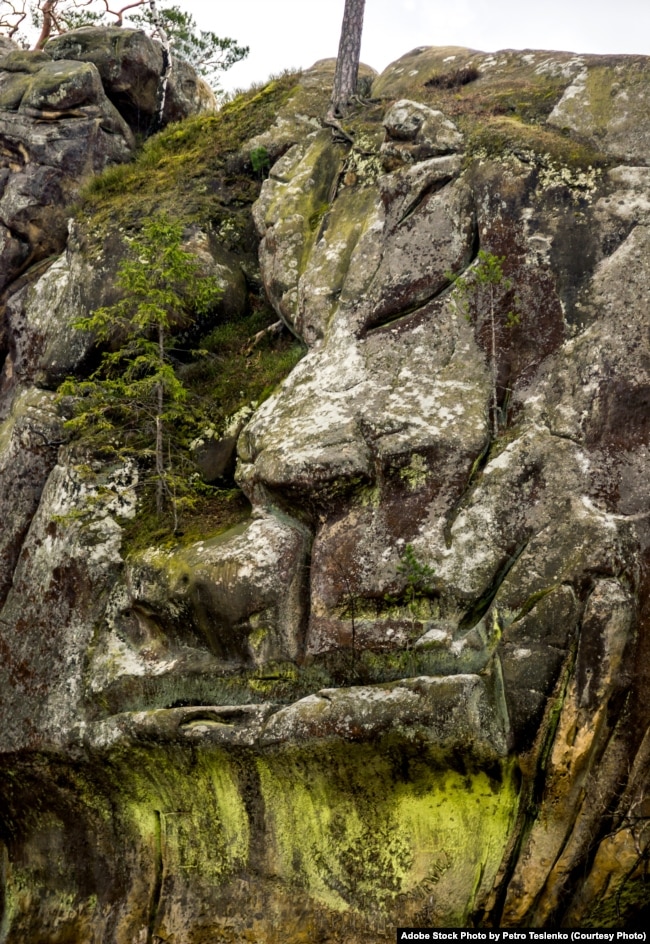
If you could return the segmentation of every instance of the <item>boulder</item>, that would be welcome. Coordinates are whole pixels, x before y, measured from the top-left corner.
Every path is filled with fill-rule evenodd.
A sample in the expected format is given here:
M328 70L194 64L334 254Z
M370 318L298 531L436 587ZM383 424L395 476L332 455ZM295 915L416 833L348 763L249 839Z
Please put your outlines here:
M84 183L110 165L130 160L135 144L134 132L147 134L156 115L158 90L162 69L162 48L139 30L98 27L72 31L49 41L45 51L25 51L7 43L0 53L0 128L5 156L0 174L0 293L19 274L44 257L60 253L65 243L68 209ZM164 124L216 108L214 94L186 62L176 62L166 98Z
M134 557L113 584L109 597L104 601L106 623L87 669L90 717L105 715L105 707L145 705L153 683L167 705L196 698L193 693L223 688L237 691L236 675L265 665L296 661L303 644L307 534L299 525L266 513L219 536L167 552L149 551Z
M650 141L650 124L648 120L648 64L645 57L597 57L586 62L555 106L548 119L550 125L591 141L597 146L620 161L636 165L648 163L648 148Z
M114 304L119 298L118 269L128 256L128 244L121 233L110 232L104 237L100 250L84 225L69 221L67 248L39 277L33 272L33 278L11 295L6 303L4 329L7 352L0 374L0 396L8 398L15 384L36 384L54 390L69 375L78 373L93 355L96 345L92 333L79 330L74 324L99 307ZM248 306L248 289L239 258L221 247L215 237L194 226L187 229L184 247L196 257L205 272L217 279L222 291L215 310L182 330L183 343L192 343L218 321L241 318Z
M9 54L7 70L0 60L0 128L5 156L5 170L0 170L0 257L3 262L0 277L0 292L34 262L60 252L64 245L67 232L68 208L78 194L81 185L110 165L128 160L135 146L132 132L105 94L99 74L92 64L67 61L53 62L47 54L22 52Z
M390 107L382 121L386 132L386 139L381 148L382 163L387 170L392 170L404 163L414 163L458 151L462 145L462 136L455 124L440 112L419 103L407 100L400 100Z
M115 286L116 267L124 251L122 241L113 237L105 265L98 265L97 260L91 257L82 230L70 221L68 228L68 240L65 252L49 264L41 275L26 283L10 296L5 307L5 332L8 351L0 377L0 392L6 403L11 400L11 392L16 384L36 383L42 387L54 389L68 376L75 373L87 359L94 346L93 336L74 327L75 323L96 308L114 302L116 297Z
M107 95L135 133L148 133L157 114L159 86L163 68L162 48L141 30L113 27L91 27L71 31L48 41L46 53L55 60L69 60L92 64L96 67ZM163 120L165 124L207 111L216 110L216 100L213 92L188 64L176 58L168 86Z

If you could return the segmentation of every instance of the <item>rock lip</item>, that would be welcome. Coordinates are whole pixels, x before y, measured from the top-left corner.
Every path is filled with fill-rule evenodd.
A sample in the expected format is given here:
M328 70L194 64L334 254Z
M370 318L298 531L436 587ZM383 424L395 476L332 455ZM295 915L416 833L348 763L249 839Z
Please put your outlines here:
M393 729L412 734L425 733L431 743L444 750L474 745L476 752L502 756L507 753L506 740L498 718L487 697L484 681L476 675L457 675L450 677L405 679L386 685L322 690L271 715L267 721L261 736L261 743L267 745L326 738L341 738L354 741L371 740Z

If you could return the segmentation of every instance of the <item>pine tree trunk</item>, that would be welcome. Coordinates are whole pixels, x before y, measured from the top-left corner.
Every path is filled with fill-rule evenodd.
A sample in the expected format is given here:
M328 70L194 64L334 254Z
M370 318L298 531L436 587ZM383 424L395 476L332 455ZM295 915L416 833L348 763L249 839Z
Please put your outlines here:
M165 479L163 425L164 393L162 380L156 386L156 397L157 401L156 410L155 460L156 466L156 510L159 517L163 515L164 507ZM164 362L164 332L162 326L159 326L158 335L159 352L161 367Z
M356 92L364 14L365 0L346 0L331 103L333 115L341 114Z

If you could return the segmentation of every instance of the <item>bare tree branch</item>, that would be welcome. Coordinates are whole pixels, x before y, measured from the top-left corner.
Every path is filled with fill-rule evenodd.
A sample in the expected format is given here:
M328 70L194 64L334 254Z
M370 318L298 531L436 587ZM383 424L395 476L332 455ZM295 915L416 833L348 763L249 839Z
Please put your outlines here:
M32 8L37 10L41 18L41 31L33 49L42 49L51 36L67 32L70 27L69 18L72 12L89 8L92 15L92 8L99 4L104 10L100 13L95 13L96 18L105 15L114 17L119 28L123 25L124 14L129 10L150 5L149 0L135 0L120 7L113 7L108 0L39 0ZM16 33L20 25L27 18L26 0L17 5L15 0L0 0L0 8L3 12L0 16L0 29L6 29L10 38ZM4 13L4 7L10 8Z
M42 16L41 32L33 48L37 50L42 49L54 30L61 32L56 15L57 0L46 0L38 5Z
M126 11L146 5L147 0L136 0L133 2L125 5L119 9L115 10L110 7L108 0L101 0L105 8L107 14L111 15L116 17L116 25L120 27L123 25L123 17Z
M26 5L25 0L18 4L13 2L13 0L3 0L0 4L0 31L5 31L8 38L13 39L27 15Z

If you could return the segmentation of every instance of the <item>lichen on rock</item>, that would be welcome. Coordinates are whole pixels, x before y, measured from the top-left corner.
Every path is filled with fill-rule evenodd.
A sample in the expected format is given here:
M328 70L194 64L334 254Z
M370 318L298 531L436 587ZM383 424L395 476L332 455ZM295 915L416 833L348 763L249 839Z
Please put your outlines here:
M84 205L88 218L47 243L42 216L18 213L11 191L33 165L30 110L40 109L49 148L56 104L92 112L96 133L137 85L119 50L141 45L139 36L86 33L30 56L2 43L0 106L13 122L0 189L0 245L9 287L0 334L0 719L0 869L3 942L238 940L372 942L396 927L633 927L647 918L650 713L647 688L650 540L648 327L650 186L644 143L649 133L647 59L420 47L389 66L342 122L350 144L324 127L332 62L233 101L219 115L176 126L150 144L139 162L96 182ZM183 374L214 402L188 440L206 491L222 499L235 447L237 482L251 503L238 519L193 519L185 534L157 531L141 499L150 469L146 456L116 459L64 441L52 391L67 371L86 377L98 356L93 340L72 327L78 316L115 298L115 274L139 210L125 210L125 180L143 214L169 204L184 220L186 245L225 285L221 308L178 335ZM266 328L277 316L304 345L264 390L250 391ZM476 289L484 257L500 260L502 279ZM235 332L263 304L268 318L248 340ZM250 162L253 148L266 147L271 166L263 183ZM92 156L94 170L118 156ZM87 113L65 123L88 129ZM215 382L223 370L236 394Z

